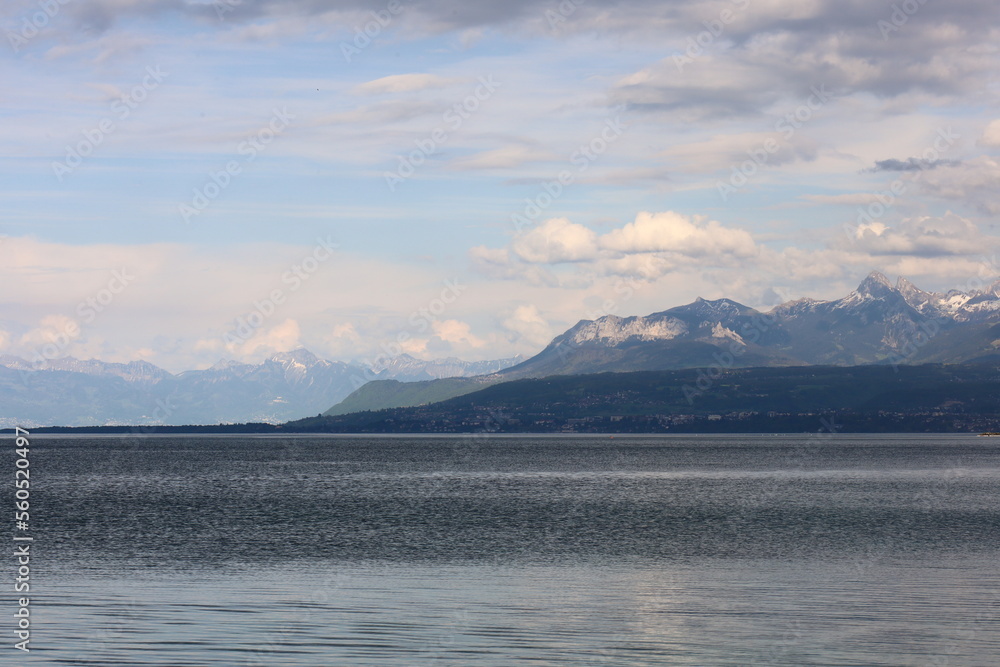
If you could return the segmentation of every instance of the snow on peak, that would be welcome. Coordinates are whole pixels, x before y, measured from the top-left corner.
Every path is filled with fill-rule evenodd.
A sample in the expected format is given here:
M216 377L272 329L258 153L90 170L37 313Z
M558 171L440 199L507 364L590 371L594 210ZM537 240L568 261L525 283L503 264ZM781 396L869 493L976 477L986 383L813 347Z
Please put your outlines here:
M877 271L872 271L862 282L857 288L856 293L866 296L872 296L884 294L887 291L896 291L887 277L883 274Z
M306 367L319 363L320 359L307 349L303 348L298 348L291 351L278 353L272 356L270 360L282 364L289 364Z
M681 310L695 312L704 316L722 319L726 317L738 316L743 306L727 298L722 298L714 300L707 300L701 297L697 297L694 302L686 306L682 306L675 310Z

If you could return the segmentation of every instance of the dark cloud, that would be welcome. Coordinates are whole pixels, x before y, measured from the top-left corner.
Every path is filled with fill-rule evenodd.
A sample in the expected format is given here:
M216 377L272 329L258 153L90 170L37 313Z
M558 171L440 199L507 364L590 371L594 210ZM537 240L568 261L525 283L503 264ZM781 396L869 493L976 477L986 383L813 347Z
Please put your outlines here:
M722 27L717 19L722 5L671 4L676 11L672 25L660 38L671 55L622 80L612 92L612 100L638 112L669 121L695 122L721 117L773 113L775 106L807 101L814 86L825 86L835 98L865 93L883 101L901 99L911 107L929 99L943 105L950 99L978 96L996 80L1000 65L993 32L997 15L995 3L976 0L920 5L913 14L896 14L892 6L866 2L826 0L819 3L774 3L762 8L751 2L741 11L734 11L730 23Z
M119 20L133 17L154 18L172 15L205 24L214 24L223 29L237 25L271 19L312 18L327 15L352 16L355 22L371 18L371 13L388 16L390 3L402 8L392 14L409 16L411 20L434 32L475 27L498 26L517 22L527 17L542 16L547 8L527 0L507 0L502 3L483 2L475 3L450 0L318 0L207 0L200 2L181 0L93 0L68 7L68 13L74 15L78 29L101 32L111 29Z
M958 166L962 164L960 160L950 160L942 159L930 160L912 157L905 160L891 159L876 161L874 167L864 170L864 173L891 172L901 172L922 171L932 169L943 166Z
M537 24L551 29L551 18L562 16L559 35L575 29L622 33L646 33L662 41L665 27L676 37L695 36L727 11L735 18L724 24L722 38L742 46L764 35L797 35L805 45L819 36L850 40L853 34L865 36L871 52L899 50L922 27L945 27L940 36L945 40L953 29L989 36L998 14L994 0L957 0L947 3L922 2L914 12L893 17L895 5L859 0L823 0L819 3L769 3L763 7L751 0L722 0L710 3L699 0L511 0L500 2L470 2L466 0L398 0L405 14L418 15L438 28L451 29ZM267 17L311 17L331 13L384 12L391 0L202 0L91 0L65 6L96 28L112 26L116 18L137 15L155 17L163 14L218 19L216 5L223 5L226 23L251 22ZM892 27L888 32L878 24L882 20ZM667 47L684 45L684 39ZM905 47L905 51L916 51L916 47Z
M938 170L923 175L920 186L924 193L971 207L984 215L993 216L1000 215L1000 195L996 186L1000 179L1000 162L988 156L980 156L966 161L952 169Z
M506 0L502 2L471 2L463 0L104 0L66 4L64 11L75 18L73 29L91 34L113 30L121 19L165 17L223 31L251 24L262 29L271 22L299 23L302 30L332 30L343 38L398 2L400 7L389 30L403 30L408 38L471 29L493 28L512 33L557 40L579 33L624 39L660 48L664 58L623 79L609 90L609 103L667 123L754 117L775 111L775 106L804 104L815 86L825 86L837 97L864 94L914 107L927 102L946 107L950 100L980 96L997 83L1000 55L995 47L998 13L995 0L957 0L946 2L874 3L869 0L816 0L812 2L755 2L751 0Z

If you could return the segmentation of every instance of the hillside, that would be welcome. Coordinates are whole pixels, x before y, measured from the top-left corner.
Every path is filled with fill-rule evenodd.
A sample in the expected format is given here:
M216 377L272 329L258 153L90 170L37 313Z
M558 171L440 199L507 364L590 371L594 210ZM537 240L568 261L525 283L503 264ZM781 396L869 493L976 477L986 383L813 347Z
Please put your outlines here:
M435 404L307 419L286 424L283 429L334 432L709 432L713 431L756 432L816 431L823 428L821 420L833 418L847 431L956 431L997 430L1000 425L1000 371L993 365L946 366L922 365L918 366L804 367L733 369L708 376L701 370L652 371L561 376L505 382Z
M884 364L895 366L925 363L984 363L1000 358L1000 281L978 291L925 292L900 276L894 286L883 274L873 271L848 296L830 301L803 299L787 302L765 313L728 299L702 300L645 316L621 317L609 315L593 320L583 320L555 338L537 355L479 380L491 384L518 379L594 373L724 367L731 368ZM356 411L422 405L467 393L469 386L431 382L412 385L402 392L390 387L367 386L324 414L332 416Z

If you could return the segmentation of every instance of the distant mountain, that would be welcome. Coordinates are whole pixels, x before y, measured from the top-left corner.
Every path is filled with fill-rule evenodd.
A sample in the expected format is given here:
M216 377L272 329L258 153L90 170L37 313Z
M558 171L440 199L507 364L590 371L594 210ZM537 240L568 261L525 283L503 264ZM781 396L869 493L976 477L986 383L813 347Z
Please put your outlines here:
M894 287L883 274L873 272L848 296L836 301L799 301L779 306L770 313L791 337L786 353L809 364L826 363L841 365L855 365L877 363L914 364L932 361L949 364L986 362L995 357L996 326L1000 321L1000 282L984 290L967 293L952 291L945 294L924 292L902 277Z
M16 422L25 425L180 424L207 424L241 422L279 422L319 413L332 402L340 401L365 380L365 369L343 363L320 360L305 349L276 355L258 364L223 361L206 370L189 371L175 375L146 362L109 363L96 360L82 361L70 357L49 361L43 369L35 370L29 362L16 357L0 356L0 400L3 406L0 424L10 426Z
M46 362L46 369L53 371L63 371L91 375L119 377L128 382L139 384L154 384L170 377L170 373L150 363L143 361L134 361L126 363L112 363L95 360L81 361L70 356ZM0 365L11 369L29 371L33 368L29 362L18 357L7 355L0 355Z
M517 379L593 373L656 370L826 365L849 366L873 364L974 363L1000 361L1000 281L980 291L938 293L924 292L902 277L893 285L882 273L872 272L848 296L830 301L803 299L779 305L766 314L728 299L708 300L698 298L692 303L642 317L605 316L595 320L583 320L556 338L540 353L519 364L478 379L479 387ZM457 396L476 390L475 384L426 382L416 386L396 387L370 384L324 414L345 414L344 409L363 410L424 405L448 395Z
M304 348L292 352L280 353L258 364L249 364L231 361L220 362L206 370L183 372L164 385L175 403L180 402L185 408L171 416L169 423L206 424L247 421L277 423L288 419L288 414L307 415L323 411L321 397L336 396L339 401L363 381L364 368L320 359Z
M148 362L110 363L97 360L82 361L69 357L49 361L44 368L36 371L28 360L0 354L0 426L144 424L208 424L254 422L278 423L318 414L376 376L374 370L355 364L323 360L303 348L275 355L257 364L223 360L208 369L188 371L174 375ZM449 373L472 375L509 366L521 359L469 363L454 358L428 363L409 357L381 370L377 377L424 378L444 377Z

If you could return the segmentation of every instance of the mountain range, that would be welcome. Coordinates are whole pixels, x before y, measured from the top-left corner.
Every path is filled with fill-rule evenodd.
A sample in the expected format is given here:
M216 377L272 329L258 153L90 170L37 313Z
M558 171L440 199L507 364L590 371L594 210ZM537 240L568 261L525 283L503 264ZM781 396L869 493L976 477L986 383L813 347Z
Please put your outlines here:
M320 359L304 348L275 355L257 364L223 360L208 369L187 371L175 375L146 361L115 363L66 357L49 361L39 370L22 358L0 354L0 404L4 405L0 421L1 427L55 425L78 426L126 424L209 424L255 422L278 423L317 414L375 377L412 381L495 372L522 361L521 357L485 362L467 362L452 358L425 362L404 354L375 369L360 365Z
M762 312L726 298L702 300L643 316L622 317L609 315L593 320L583 320L555 338L534 357L469 363L453 358L425 361L402 354L377 368L320 359L305 349L282 353L258 363L222 361L207 369L172 374L147 362L113 363L67 357L51 361L41 370L22 358L0 355L0 426L206 424L254 422L279 423L322 414L333 416L356 412L432 404L513 380L594 373L702 369L706 378L728 368L944 364L995 364L1000 362L1000 281L976 291L925 292L902 277L893 284L882 273L872 272L848 296L830 301L799 299Z
M953 364L994 363L1000 361L1000 281L979 290L936 293L923 291L901 276L894 285L880 272L872 272L847 297L826 301L802 299L782 304L765 313L728 299L707 300L699 298L692 303L644 316L622 317L612 315L582 321L552 340L540 353L519 364L490 375L473 378L439 380L410 384L375 382L365 385L323 414L332 416L360 411L423 405L467 394L493 384L520 379L608 372L697 369L823 365L844 366L938 363Z

